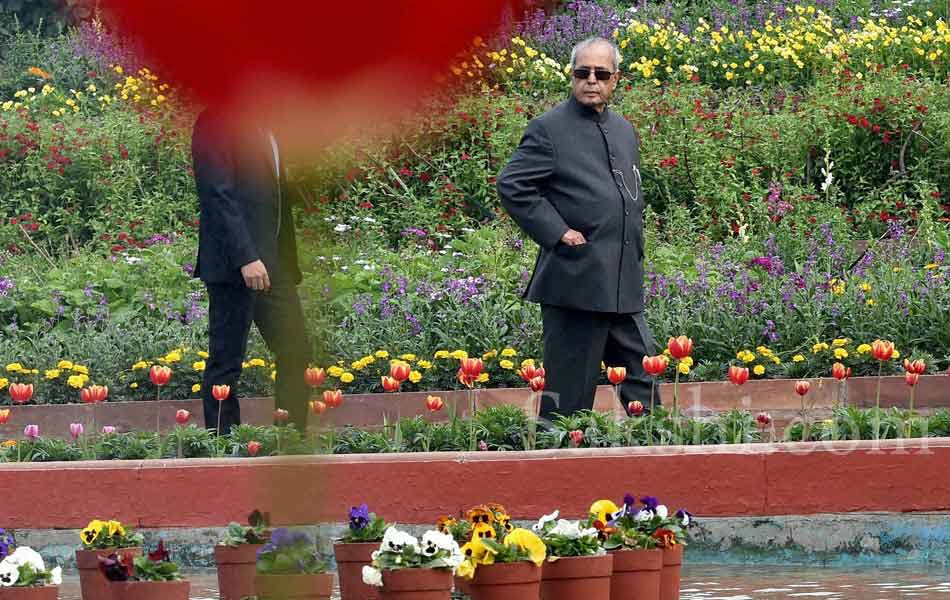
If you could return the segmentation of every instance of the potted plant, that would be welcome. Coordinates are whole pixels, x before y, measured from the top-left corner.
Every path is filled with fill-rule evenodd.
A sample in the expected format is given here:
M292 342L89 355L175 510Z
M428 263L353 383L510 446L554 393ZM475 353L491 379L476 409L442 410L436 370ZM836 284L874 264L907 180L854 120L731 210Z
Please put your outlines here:
M678 600L680 587L681 570L686 542L686 529L693 524L692 515L683 508L671 516L666 506L660 504L656 497L646 496L640 498L641 506L638 510L632 500L629 509L639 530L653 538L657 547L661 549L663 554L663 564L660 585L660 600Z
M94 519L80 532L82 547L76 550L75 556L80 579L81 593L83 598L108 598L110 588L109 583L100 570L98 559L120 551L133 557L142 555L143 538L141 534L126 529L119 521L113 520L106 521Z
M663 566L663 551L657 547L657 539L642 529L640 521L635 518L639 512L636 507L636 498L629 494L625 496L623 506L619 507L610 500L599 500L590 507L590 525L598 530L600 538L605 548L613 557L610 599L615 600L633 599L640 600L659 600L660 594L661 574Z
M610 596L610 583L612 572L612 555L607 554L600 541L597 528L582 528L580 522L558 519L558 510L544 516L532 528L539 534L547 549L547 560L542 569L541 600L608 600Z
M327 572L327 565L316 553L314 542L308 535L302 532L293 532L285 528L280 528L273 531L269 542L258 551L254 586L258 600L283 600L290 598L297 600L329 600L332 590L333 576Z
M495 504L470 510L468 515L478 518L480 509L484 509L490 516L490 523L480 519L472 525L470 540L461 549L464 559L456 571L459 577L469 580L465 593L475 600L520 600L538 598L540 593L541 571L547 552L544 542L534 533L529 530L512 527L506 511L499 505Z
M434 530L426 531L421 540L392 526L387 528L378 550L374 552L372 564L363 567L363 582L378 587L380 600L449 600L452 588L452 573L462 562L463 556L458 545L450 535Z
M106 595L91 597L95 600L101 598L110 598L114 600L189 600L190 583L182 579L179 573L177 564L171 561L162 541L160 541L156 550L143 556L124 551L115 552L98 559L100 570L109 583Z
M377 588L364 583L362 577L362 568L372 563L373 553L378 547L389 524L369 511L366 503L355 507L351 507L347 531L334 546L334 553L337 566L339 585L342 600L374 600L378 598Z
M257 553L270 538L269 521L268 516L255 509L248 517L248 525L244 526L235 522L229 523L226 535L215 547L214 552L217 568L220 600L237 600L254 594L254 579L256 575Z
M458 519L446 515L439 518L436 523L436 527L437 531L451 536L460 547L469 542L471 538L472 524L468 519ZM454 577L454 590L469 595L468 588L469 580L457 574Z
M34 550L25 546L15 547L13 535L0 528L0 600L57 600L59 587L62 582L62 572L59 566L47 571L43 558Z

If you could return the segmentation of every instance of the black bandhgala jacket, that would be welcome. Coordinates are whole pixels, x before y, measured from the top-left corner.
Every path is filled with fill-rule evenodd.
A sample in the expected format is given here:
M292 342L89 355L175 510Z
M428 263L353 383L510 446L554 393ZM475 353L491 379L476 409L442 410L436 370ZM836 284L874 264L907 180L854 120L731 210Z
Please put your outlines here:
M301 277L298 261L290 194L282 176L277 175L270 139L261 129L240 125L221 111L206 110L199 115L193 131L192 144L193 166L200 208L198 256L194 276L208 283L224 283L243 285L242 266L259 259L264 263L272 283L300 283Z
M633 313L643 311L643 197L637 133L626 119L606 108L600 113L579 103L573 97L529 122L518 148L497 178L497 188L502 204L514 220L540 247L533 274L524 295L529 301L594 312ZM582 232L588 242L582 245L568 246L559 241L569 228Z

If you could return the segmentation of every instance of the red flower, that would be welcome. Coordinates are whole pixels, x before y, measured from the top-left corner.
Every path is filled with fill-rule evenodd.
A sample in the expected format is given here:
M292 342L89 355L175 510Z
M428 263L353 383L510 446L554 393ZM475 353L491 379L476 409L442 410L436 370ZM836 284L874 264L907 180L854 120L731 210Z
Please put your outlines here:
M869 120L865 117L861 117L859 121L859 125L861 128L868 129L870 128L870 124Z
M579 447L583 441L584 435L582 431L578 430L574 430L569 433L569 437L572 443L575 447Z
M316 415L320 415L326 410L327 406L325 403L319 400L314 400L309 403L309 405L312 413Z
M212 388L212 394L213 398L219 402L222 402L227 399L230 395L230 386L226 385L214 385Z
M466 358L461 360L461 372L469 378L473 380L477 380L483 369L483 363L481 359L477 358Z
M626 368L621 366L622 367L607 367L607 377L611 384L615 385L619 385L625 381L627 375Z
M169 383L172 375L172 370L170 367L159 365L155 365L150 368L149 375L150 381L157 386L163 386Z
M257 456L262 446L260 442L251 440L253 441L248 442L247 449L248 455L252 457Z
M683 335L669 338L667 348L672 356L677 359L680 360L690 355L693 349L693 341L689 338Z
M644 369L647 374L654 377L662 374L666 371L669 362L665 355L659 355L655 356L643 356L642 363Z
M0 409L0 425L6 424L9 419L10 414L10 410L8 409Z
M156 550L148 553L148 557L150 561L156 562L169 561L169 553L165 549L163 540L160 539L158 546Z
M926 364L924 360L920 359L912 361L905 359L904 364L905 371L919 375L926 374Z
M393 361L390 365L390 377L400 383L400 384L408 379L410 374L410 365L401 361Z
M381 376L381 382L382 386L385 392L397 392L400 388L400 382L394 378L389 376Z
M536 393L545 390L545 377L535 377L529 382L531 390Z
M526 382L529 382L537 377L542 377L543 379L546 375L543 367L538 368L532 364L528 364L517 372Z
M278 424L282 424L286 423L289 419L289 413L287 410L278 408L274 412L274 421Z
M187 423L190 417L190 411L183 409L179 409L176 413L175 420L179 425L183 425Z
M659 166L662 168L672 168L678 166L678 156L672 156L661 160Z
M91 404L97 403L106 400L109 391L107 386L93 385L82 389L80 393L82 402L84 403Z
M316 388L322 385L326 378L326 371L322 368L316 368L312 367L305 370L305 380L312 388Z
M767 427L771 424L772 420L771 416L768 413L762 412L756 416L756 420L759 425L763 427Z
M810 382L806 380L800 380L795 383L795 390L798 395L803 396L809 392L810 388Z
M460 157L461 160L466 161L471 159L471 157L468 153L464 152L463 152Z
M893 343L886 340L878 339L872 342L872 355L875 359L883 362L891 359L895 350Z
M905 375L905 382L907 385L912 387L916 385L918 382L920 375L914 372L907 372Z
M639 416L643 414L644 410L643 404L639 401L631 401L628 405L628 414L635 416Z
M832 367L832 374L834 378L841 381L848 379L852 374L852 369L839 362L835 362Z
M437 412L443 408L444 403L441 397L437 396L428 395L425 402L427 409L431 412Z
M34 389L32 384L14 383L9 386L9 394L14 403L23 404L29 401L34 393Z
M736 385L739 386L743 385L749 378L749 370L747 367L735 366L730 366L728 372L728 377L731 382Z
M338 390L327 390L323 392L323 402L330 408L336 408L341 405L343 396L342 391L337 389Z

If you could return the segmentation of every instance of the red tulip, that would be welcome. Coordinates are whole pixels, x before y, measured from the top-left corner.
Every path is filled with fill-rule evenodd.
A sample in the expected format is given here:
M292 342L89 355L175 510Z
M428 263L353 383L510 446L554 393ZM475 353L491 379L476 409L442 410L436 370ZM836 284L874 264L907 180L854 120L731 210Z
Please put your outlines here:
M28 402L31 398L34 391L33 384L14 383L9 386L9 394L14 403L21 404Z
M287 410L278 408L274 412L274 419L277 424L282 424L286 423L289 419L289 413Z
M159 365L153 365L149 371L149 377L152 383L157 386L163 386L169 383L172 375L172 370L170 367Z
M261 442L255 441L249 441L247 447L248 455L252 457L257 456L262 446Z
M607 377L611 384L616 385L620 385L626 378L626 367L607 367Z
M326 410L327 406L323 401L318 400L314 400L309 403L312 414L318 415L322 414Z
M628 405L628 414L635 416L639 416L643 414L644 410L643 404L639 401L631 401Z
M426 399L426 406L428 410L432 412L436 412L442 409L444 405L444 403L441 397L429 395Z
M682 359L690 355L693 350L693 341L689 338L683 335L669 338L667 348L672 356L677 359Z
M175 420L179 425L183 425L187 423L190 418L190 411L183 409L179 409L176 413Z
M795 389L796 393L802 396L806 395L810 389L810 382L806 380L800 380L795 383Z
M92 404L105 401L109 391L107 386L93 385L82 389L80 393L82 402Z
M477 358L467 358L461 360L461 371L469 378L475 382L481 374L483 369L483 363L481 359Z
M569 433L570 440L575 446L579 446L583 442L584 436L583 432L579 430L574 430Z
M388 376L382 376L381 381L383 388L385 392L394 392L399 391L400 387L400 382L396 379L392 377Z
M8 409L0 409L0 425L6 424L9 419L10 414L10 410Z
M536 393L545 390L545 377L538 376L530 380L529 384L532 391Z
M214 385L212 388L212 395L215 400L222 402L227 399L230 395L230 386L226 385Z
M341 390L335 389L337 390L327 390L323 392L323 402L330 408L336 408L340 406L342 402L343 395Z
M312 388L316 388L322 385L326 379L327 375L325 369L312 367L305 370L305 380Z
M756 420L759 425L765 427L771 424L772 420L771 416L768 413L762 412L756 416Z
M914 373L918 375L922 375L926 373L927 366L924 360L920 359L912 361L905 359L904 362L904 366L905 370L909 373Z
M545 371L543 367L536 367L532 364L528 364L517 372L526 382L530 382L534 378L538 377L545 378Z
M905 383L909 386L913 387L917 384L920 376L917 372L907 372L905 375Z
M894 352L894 347L893 343L886 340L881 340L879 339L872 342L872 356L876 359L883 362L891 359Z
M475 382L475 379L465 374L461 368L457 371L457 380L463 385L467 387L472 388Z
M834 378L840 381L847 379L852 376L852 369L839 362L835 362L832 367L832 374Z
M400 384L409 378L411 369L409 364L401 361L393 361L390 365L390 377L395 380Z
M668 367L669 362L666 356L662 355L655 356L644 356L642 360L643 367L646 373L651 376L657 376L663 374Z
M735 366L730 366L728 372L728 378L734 385L741 386L749 379L749 370L747 367Z

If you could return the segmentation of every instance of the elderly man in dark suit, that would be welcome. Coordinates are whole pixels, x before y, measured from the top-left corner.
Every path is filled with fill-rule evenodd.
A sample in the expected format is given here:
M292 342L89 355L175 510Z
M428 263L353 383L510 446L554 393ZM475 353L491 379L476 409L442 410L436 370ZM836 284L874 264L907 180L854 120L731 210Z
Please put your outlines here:
M242 421L235 386L241 374L251 322L255 323L277 360L276 398L278 407L288 410L290 419L302 429L306 426L308 391L303 375L312 355L296 286L301 282L290 198L286 188L285 169L275 137L270 130L255 126L223 109L207 109L199 117L194 128L192 142L193 166L200 206L199 246L195 276L205 282L209 297L209 354L202 384L205 424L214 429L221 409L221 434ZM212 385L230 384L231 395L220 403L212 397Z
M544 362L548 392L541 406L542 417L591 408L602 361L611 366L626 366L628 376L620 388L624 405L635 399L649 407L650 384L642 366L642 356L655 351L655 342L643 316L643 194L639 166L638 136L629 122L606 107L619 79L620 52L611 41L594 37L578 44L572 53L573 96L530 122L515 153L497 179L497 189L503 205L514 220L541 248L524 298L541 304L544 333Z

